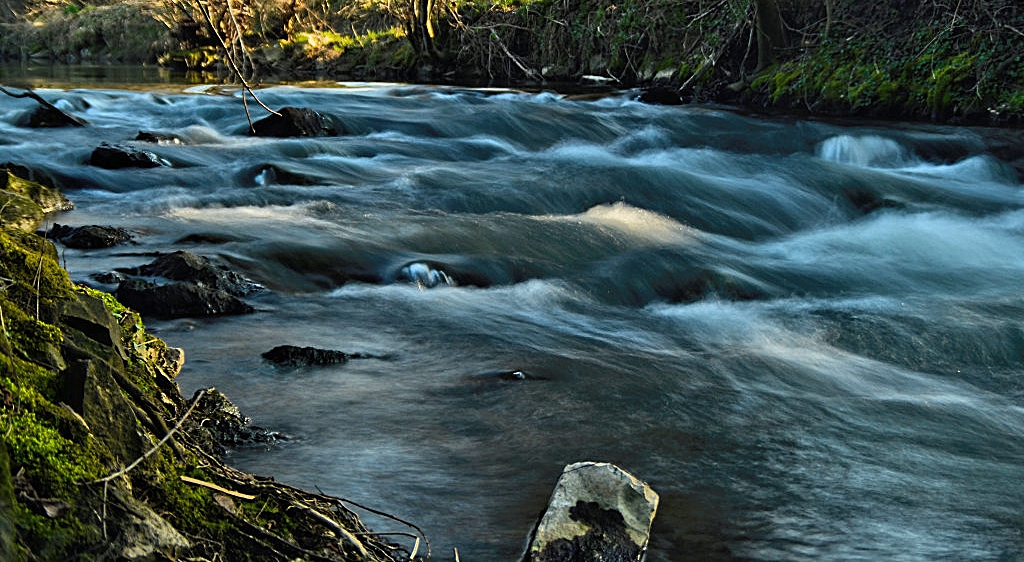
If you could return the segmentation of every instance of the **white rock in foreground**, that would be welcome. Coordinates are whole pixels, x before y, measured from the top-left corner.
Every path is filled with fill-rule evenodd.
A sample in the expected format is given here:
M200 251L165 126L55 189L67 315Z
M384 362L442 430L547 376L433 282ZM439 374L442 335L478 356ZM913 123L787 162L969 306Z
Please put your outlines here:
M523 560L527 562L599 562L635 562L643 559L650 534L650 528L656 513L659 497L648 485L617 466L608 463L581 462L567 465L557 483L545 512L534 531Z

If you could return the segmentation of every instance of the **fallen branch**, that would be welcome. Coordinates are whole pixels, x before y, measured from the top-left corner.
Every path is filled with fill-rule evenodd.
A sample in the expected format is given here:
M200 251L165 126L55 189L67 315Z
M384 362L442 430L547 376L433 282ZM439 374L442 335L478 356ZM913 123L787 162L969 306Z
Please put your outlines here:
M52 111L62 116L62 120L66 122L69 126L82 127L86 126L82 122L59 109L34 92L29 88L25 88L24 92L19 94L13 93L0 85L0 91L8 96L19 99L28 98L32 99L47 109Z

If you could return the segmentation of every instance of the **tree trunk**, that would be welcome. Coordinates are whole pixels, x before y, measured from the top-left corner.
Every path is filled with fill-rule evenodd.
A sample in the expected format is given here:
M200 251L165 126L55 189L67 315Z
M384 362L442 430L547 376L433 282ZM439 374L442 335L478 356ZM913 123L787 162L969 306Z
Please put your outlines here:
M788 46L786 34L779 8L776 0L755 0L758 53L758 70L764 69L777 60L776 56L778 51Z
M434 43L435 35L433 23L434 0L411 0L413 10L411 21L407 23L409 37L417 54L422 57L426 57L433 61L439 58Z

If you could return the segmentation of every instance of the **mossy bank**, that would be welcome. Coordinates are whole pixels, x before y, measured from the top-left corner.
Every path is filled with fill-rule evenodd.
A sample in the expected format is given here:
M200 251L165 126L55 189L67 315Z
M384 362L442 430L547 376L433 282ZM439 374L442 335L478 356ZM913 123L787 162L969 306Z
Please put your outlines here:
M203 390L186 402L173 380L182 365L183 353L146 332L140 316L107 294L73 283L60 265L56 247L37 232L46 213L67 209L69 202L58 193L0 167L0 425L0 560L157 560L185 558L195 560L408 560L407 551L377 539L339 499L308 493L231 469L220 461L217 429L225 423L246 424L247 420L214 389Z

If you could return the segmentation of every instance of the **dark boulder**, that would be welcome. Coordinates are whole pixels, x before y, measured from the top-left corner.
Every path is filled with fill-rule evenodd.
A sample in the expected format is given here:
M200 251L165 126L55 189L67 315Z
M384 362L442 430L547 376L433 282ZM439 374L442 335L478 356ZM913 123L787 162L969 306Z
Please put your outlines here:
M327 114L323 114L308 108L284 107L278 111L278 115L272 114L254 123L250 132L253 136L266 137L306 137L339 136L347 133L346 127L336 118Z
M103 143L93 151L88 162L92 166L108 169L139 168L153 168L170 166L170 163L151 152L129 146L119 145L111 145L107 143Z
M122 228L96 225L89 225L77 227L55 224L47 234L48 238L55 240L67 247L78 249L86 249L107 248L130 242L134 239L131 233Z
M279 366L325 366L346 363L349 359L360 358L365 356L348 354L340 351L321 349L310 347L301 347L289 345L280 345L261 355L266 360Z
M653 105L682 105L683 101L678 91L672 88L660 86L655 86L643 90L637 98L640 102Z
M114 294L120 302L144 315L167 319L176 318L247 314L254 311L253 307L224 291L189 283L176 283L161 285L138 279L129 279L120 284Z
M213 290L222 291L234 296L246 296L262 290L261 286L222 266L212 263L209 258L184 251L178 251L161 256L151 263L137 268L119 270L120 272L138 276L161 277L169 280L187 282Z

